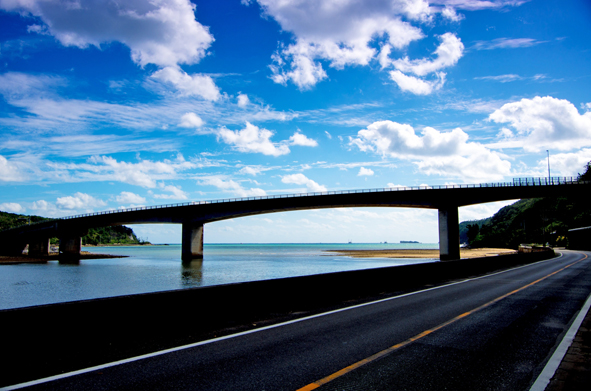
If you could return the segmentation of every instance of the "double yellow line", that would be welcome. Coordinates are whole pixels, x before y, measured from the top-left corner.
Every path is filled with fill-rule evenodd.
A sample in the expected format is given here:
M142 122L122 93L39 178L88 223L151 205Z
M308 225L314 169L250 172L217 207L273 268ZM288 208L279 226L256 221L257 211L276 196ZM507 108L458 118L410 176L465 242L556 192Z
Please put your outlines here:
M441 329L457 321L483 309L514 294L526 289L564 270L588 258L585 254L584 257L566 266L526 285L496 298L478 307L457 316L435 327L422 332L402 342L392 346L373 355L344 368L324 378L309 384L296 391L306 391L313 390L354 370L388 355L397 350L436 331Z

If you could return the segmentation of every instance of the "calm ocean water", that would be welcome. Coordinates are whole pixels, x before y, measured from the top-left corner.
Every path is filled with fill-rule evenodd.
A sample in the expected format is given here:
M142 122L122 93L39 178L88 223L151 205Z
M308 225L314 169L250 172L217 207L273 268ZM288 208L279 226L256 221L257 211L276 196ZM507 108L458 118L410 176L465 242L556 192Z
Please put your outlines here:
M204 249L204 259L183 265L180 260L181 245L171 245L83 248L87 252L130 256L126 258L82 260L76 265L60 264L56 261L40 264L0 265L0 309L5 309L105 297L250 281L392 266L434 261L425 259L406 259L352 258L330 254L325 250L352 249L398 249L405 248L436 249L439 245L433 244L205 244Z

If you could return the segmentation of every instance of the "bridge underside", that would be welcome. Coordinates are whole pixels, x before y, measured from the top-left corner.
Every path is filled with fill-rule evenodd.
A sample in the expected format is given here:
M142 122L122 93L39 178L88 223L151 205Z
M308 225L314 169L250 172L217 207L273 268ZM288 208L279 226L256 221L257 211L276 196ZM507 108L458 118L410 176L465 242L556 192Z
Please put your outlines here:
M560 196L587 197L591 187L591 182L579 182L570 180L556 183L549 181L537 181L535 187L529 183L487 184L404 190L349 191L307 195L284 195L268 197L258 197L230 200L195 202L179 205L147 207L118 211L107 211L20 227L2 233L0 237L0 252L20 254L28 243L30 255L47 255L49 248L48 237L60 237L60 256L65 259L79 257L81 246L80 238L85 235L88 228L130 224L159 224L163 223L182 224L182 260L203 258L203 230L206 223L241 217L270 213L303 210L351 207L394 207L438 209L440 260L460 259L458 207L503 200Z

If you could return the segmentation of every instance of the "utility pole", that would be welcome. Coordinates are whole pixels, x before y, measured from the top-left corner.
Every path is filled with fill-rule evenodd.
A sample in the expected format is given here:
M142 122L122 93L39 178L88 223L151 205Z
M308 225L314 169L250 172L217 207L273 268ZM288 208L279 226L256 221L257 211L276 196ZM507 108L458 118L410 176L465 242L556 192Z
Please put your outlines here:
M549 150L547 150L548 162L548 181L550 185L551 176L550 169L550 163Z

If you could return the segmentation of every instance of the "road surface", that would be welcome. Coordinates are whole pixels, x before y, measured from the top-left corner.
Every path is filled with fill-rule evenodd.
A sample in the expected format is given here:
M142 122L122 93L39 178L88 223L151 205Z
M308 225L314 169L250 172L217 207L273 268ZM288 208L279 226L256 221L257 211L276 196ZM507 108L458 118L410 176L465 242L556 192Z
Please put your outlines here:
M529 390L585 301L591 293L591 253L564 251L561 257L466 281L451 284L313 317L206 342L197 345L94 369L75 375L29 385L33 390L257 390L393 390ZM183 320L179 327L191 327L191 318Z

